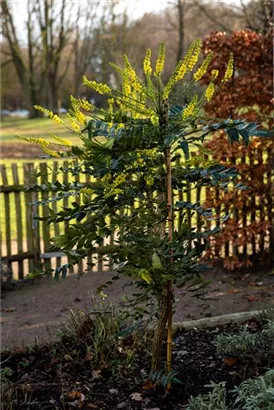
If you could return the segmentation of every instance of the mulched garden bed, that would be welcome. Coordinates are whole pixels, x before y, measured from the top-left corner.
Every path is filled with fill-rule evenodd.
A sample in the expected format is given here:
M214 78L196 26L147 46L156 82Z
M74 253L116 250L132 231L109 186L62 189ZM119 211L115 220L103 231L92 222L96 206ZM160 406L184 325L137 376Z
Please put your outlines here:
M87 353L87 345L83 343L76 343L68 339L62 342L30 348L18 348L13 351L2 351L2 367L6 375L3 383L2 398L3 409L73 409L77 408L102 410L107 409L177 410L184 409L190 396L206 392L205 385L212 381L217 382L226 381L228 390L232 388L248 378L262 374L270 364L266 363L244 362L238 361L234 364L217 355L215 341L217 335L224 332L231 333L238 333L242 327L235 325L227 325L222 327L206 330L193 329L189 331L177 331L174 337L173 362L173 367L177 372L177 378L183 383L174 386L168 395L162 387L152 388L146 383L150 360L148 351L151 346L143 346L138 348L135 361L130 366L126 366L121 352L121 362L118 354L116 361L100 366L93 367L92 360L92 353ZM248 323L249 332L258 332L262 326L254 321ZM130 337L124 341L125 349L130 348ZM13 400L13 408L9 406ZM119 350L123 351L123 345Z

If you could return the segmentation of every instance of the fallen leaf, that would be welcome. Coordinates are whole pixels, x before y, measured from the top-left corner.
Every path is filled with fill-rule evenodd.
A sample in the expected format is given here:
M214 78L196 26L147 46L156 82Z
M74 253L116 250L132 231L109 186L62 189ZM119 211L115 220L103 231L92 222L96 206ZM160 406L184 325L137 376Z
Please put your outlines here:
M119 393L118 389L112 388L113 389L109 389L109 393L114 394L118 394Z
M76 401L73 401L69 403L70 407L72 407L79 408L80 406L80 404L78 400L74 400Z
M151 390L155 388L155 386L152 382L151 380L148 380L143 384L142 389L145 390Z
M143 399L140 393L132 393L130 396L131 399L137 401L142 401Z
M91 403L90 403L86 405L86 408L92 409L96 409L99 407Z
M97 379L102 377L101 375L101 371L100 369L98 370L93 370L92 373L93 379Z
M233 366L238 362L238 358L236 357L226 357L225 359L224 357L224 362L228 367L232 367Z
M123 409L127 407L128 406L128 402L122 401L124 402L119 403L117 407L119 409Z
M72 355L66 354L64 356L64 360L68 362L69 361L73 361L73 360L71 356Z
M254 302L259 300L259 298L253 295L251 295L247 297L247 300L250 302Z
M85 399L85 395L78 391L73 391L75 390L68 392L68 395L66 396L72 400L79 400L83 402Z
M240 289L234 288L227 291L229 292L227 293L232 294L236 294L240 293Z
M32 392L32 385L29 383L25 383L21 385L21 389L24 391L24 390L28 392Z
M217 297L219 297L224 295L224 293L223 292L219 292L214 295Z
M85 361L89 361L93 359L94 358L94 354L91 352L87 352L85 358L84 359Z

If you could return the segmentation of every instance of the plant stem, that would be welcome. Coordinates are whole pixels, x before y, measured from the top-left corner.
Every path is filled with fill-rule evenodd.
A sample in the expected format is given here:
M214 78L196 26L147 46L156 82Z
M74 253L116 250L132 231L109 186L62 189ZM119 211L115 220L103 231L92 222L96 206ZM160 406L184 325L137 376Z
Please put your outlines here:
M161 356L162 346L166 329L167 318L168 314L168 296L165 289L165 293L158 297L158 310L160 315L158 321L157 325L155 329L154 334L152 346L152 355L151 372L153 373L160 370L161 366Z
M172 307L173 303L173 285L172 280L168 280L167 287L167 333L166 370L167 374L171 372L172 368L172 321L173 311ZM172 199L172 171L171 162L170 147L165 150L166 169L167 177L167 196L168 218L167 216L168 224L168 235L169 243L171 243L173 238L173 222ZM172 249L170 251L170 263L173 263ZM169 384L166 389L169 390L171 386Z

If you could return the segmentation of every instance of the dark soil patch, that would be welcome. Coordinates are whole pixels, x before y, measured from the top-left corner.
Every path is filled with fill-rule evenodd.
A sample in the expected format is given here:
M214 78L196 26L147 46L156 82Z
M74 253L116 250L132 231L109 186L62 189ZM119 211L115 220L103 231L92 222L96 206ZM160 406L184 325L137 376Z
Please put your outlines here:
M174 339L173 365L182 384L174 386L168 395L162 387L147 389L145 383L149 369L150 358L145 345L137 351L134 362L130 365L126 364L124 352L130 347L131 339L126 339L123 345L125 349L116 356L118 360L112 362L94 366L91 356L87 354L87 343L79 343L75 344L69 340L58 343L27 349L18 349L13 352L2 352L2 358L3 366L10 368L13 372L11 376L7 376L6 389L10 388L10 396L6 395L6 400L14 400L14 409L73 409L77 408L86 409L102 409L175 410L184 409L190 396L205 392L204 385L212 381L217 382L226 381L229 389L250 377L260 375L270 363L237 362L234 366L227 366L222 358L216 354L215 337L222 332L239 332L239 326L230 325L225 327L206 330L199 330L195 329L185 332L178 332ZM259 331L259 325L253 321L250 325L250 331Z

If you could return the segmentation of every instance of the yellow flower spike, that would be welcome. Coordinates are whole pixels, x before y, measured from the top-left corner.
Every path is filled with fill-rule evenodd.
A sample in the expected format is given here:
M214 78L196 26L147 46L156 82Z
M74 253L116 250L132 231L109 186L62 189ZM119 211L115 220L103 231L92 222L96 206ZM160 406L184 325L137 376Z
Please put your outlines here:
M80 105L80 101L78 99L71 95L70 98L72 109L75 111L79 109Z
M215 87L213 82L211 82L208 86L205 92L205 97L208 102L211 100L215 91Z
M137 77L137 75L135 71L132 67L128 59L127 55L125 55L123 56L125 68L124 72L127 77L128 75L129 80L131 81L135 81Z
M185 75L187 72L188 68L185 62L183 60L180 65L176 74L175 75L175 83L182 80Z
M95 81L89 81L86 76L83 76L83 85L84 85L95 90L96 91L101 94L111 94L111 88L107 86L108 85L102 83L98 83Z
M232 53L230 53L230 55L226 70L224 76L222 80L222 83L224 83L228 81L232 78L234 69L234 58Z
M123 85L123 94L128 97L129 96L131 95L131 88L130 84L126 81L125 82Z
M159 47L159 52L158 57L156 61L155 71L154 75L157 76L159 76L162 72L164 67L165 59L165 47L163 43L161 43Z
M78 133L80 132L81 127L72 119L71 118L71 122L70 124L73 130L74 131Z
M114 68L123 78L125 74L123 69L121 68L117 65L111 62L108 64L113 68Z
M112 116L113 112L114 99L109 99L107 100L109 107L109 111L108 109L109 114L111 114Z
M143 63L143 67L145 75L149 75L150 76L152 72L151 63L151 49L147 49L146 51L146 55Z
M51 111L44 108L38 105L34 105L34 108L48 116L50 118L57 122L59 124L65 125L64 124L62 120L61 120L59 116L55 114Z
M163 93L163 100L167 100L175 84L182 79L187 71L187 67L184 62L185 61L179 61L177 64L175 69L168 81L168 82L164 88Z
M57 152L53 150L49 149L44 145L41 145L42 150L47 154L52 157L59 158L62 156Z
M189 47L187 53L186 53L183 61L186 62L188 61L192 54L197 44L200 39L198 38L194 40Z
M211 71L212 79L215 79L213 80L217 79L217 78L219 74L219 70L215 69Z
M82 99L79 101L81 108L82 108L87 111L92 111L90 110L94 109L94 106L86 100Z
M75 117L79 123L80 122L83 125L87 124L86 123L86 119L85 115L80 111L78 109L75 113Z
M142 85L137 81L134 83L134 88L137 93L141 93L143 89Z
M74 145L69 141L59 137L53 134L51 134L51 137L55 140L62 145L66 147L70 147Z
M54 114L52 111L46 109L39 105L34 105L34 108L39 111L45 114L50 118L53 118Z
M159 117L155 115L152 115L150 119L152 124L155 126L158 126L159 124Z
M191 56L189 58L187 64L189 70L192 71L192 70L197 62L198 61L202 46L202 42L201 39L198 38L195 42L193 52Z
M63 124L63 122L58 115L54 115L52 118L53 120L59 124Z
M45 145L45 146L50 144L51 143L43 138L39 138L27 137L17 135L17 137L21 140L32 143L35 143L41 145Z
M198 95L194 95L193 99L192 100L184 110L182 114L182 119L184 120L190 117L194 114L195 110L198 100Z
M193 77L195 81L199 81L206 73L209 65L212 60L213 56L213 53L209 53L199 68L194 74Z

